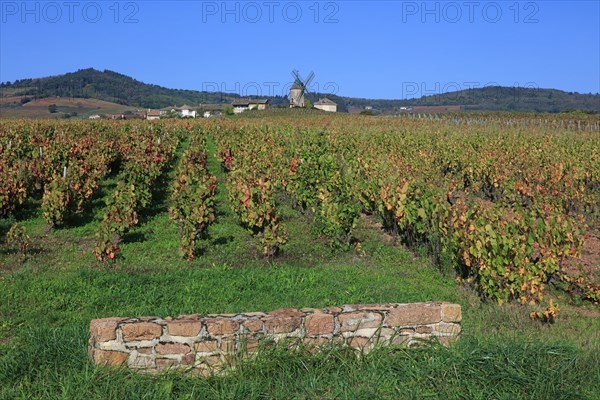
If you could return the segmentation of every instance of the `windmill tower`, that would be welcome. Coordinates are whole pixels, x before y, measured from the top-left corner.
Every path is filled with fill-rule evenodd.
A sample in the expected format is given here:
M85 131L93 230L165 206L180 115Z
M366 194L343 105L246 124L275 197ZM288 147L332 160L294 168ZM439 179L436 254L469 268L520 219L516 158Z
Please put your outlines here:
M311 71L306 80L302 79L297 70L293 70L292 75L294 78L294 83L290 89L290 108L305 108L305 100L304 96L308 91L308 87L316 75Z

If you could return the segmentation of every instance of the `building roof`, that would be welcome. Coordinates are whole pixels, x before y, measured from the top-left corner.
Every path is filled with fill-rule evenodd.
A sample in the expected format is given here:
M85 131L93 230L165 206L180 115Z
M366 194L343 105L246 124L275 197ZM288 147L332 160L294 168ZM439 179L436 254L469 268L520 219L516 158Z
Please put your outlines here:
M235 106L248 106L251 104L267 104L269 103L269 99L251 99L245 98L247 99L237 99L233 101L232 105Z
M318 105L337 105L336 103L331 100L327 98L321 98L315 103L313 104Z
M250 104L250 100L248 99L237 99L232 102L233 107L234 106L247 106Z
M252 104L268 104L270 100L268 99L251 99L250 102Z
M147 115L150 116L159 116L161 115L160 110L150 110L150 108L147 112Z

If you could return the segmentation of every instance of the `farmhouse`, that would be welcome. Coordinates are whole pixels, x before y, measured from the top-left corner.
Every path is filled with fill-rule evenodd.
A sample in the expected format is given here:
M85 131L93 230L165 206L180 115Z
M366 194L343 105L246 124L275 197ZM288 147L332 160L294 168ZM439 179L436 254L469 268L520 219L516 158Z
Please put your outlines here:
M222 115L225 105L223 104L201 104L199 107L199 113L205 118L209 118L215 116Z
M249 107L250 109L265 110L268 108L269 104L269 100L267 99L252 99L250 102Z
M232 104L234 111L235 114L239 114L247 110L249 110L249 103L250 105L249 99L240 99L232 101Z
M101 116L97 114L93 115L91 115L90 114L89 119L94 120L101 119Z
M267 110L269 103L269 99L238 99L233 101L232 105L234 109L234 113L237 114L241 113L247 110L254 110L252 109L261 110Z
M192 107L185 105L181 107L169 107L161 109L161 116L168 114L173 117L174 116L178 116L184 118L195 118L198 116L198 112L196 110L192 110Z
M181 117L186 118L196 118L197 115L197 111L188 109L182 109L180 113Z
M329 99L325 98L323 98L314 103L314 108L329 112L337 112L337 104Z
M196 118L197 114L197 112L198 111L185 109L181 111L181 116L185 118Z
M196 118L197 116L197 112L198 111L192 110L190 106L184 105L184 106L177 108L172 109L171 111L174 112L178 113L182 118Z
M148 109L148 110L146 114L146 119L149 120L156 120L160 119L161 113L161 111L159 110L154 110Z

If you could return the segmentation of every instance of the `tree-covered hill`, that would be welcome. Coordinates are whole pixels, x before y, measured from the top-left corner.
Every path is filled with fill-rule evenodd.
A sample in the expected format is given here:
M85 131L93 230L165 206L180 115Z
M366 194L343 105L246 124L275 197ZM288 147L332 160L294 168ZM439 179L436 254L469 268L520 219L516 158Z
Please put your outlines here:
M171 89L151 84L144 83L122 74L107 70L101 71L89 68L66 74L41 78L19 80L13 83L5 83L0 85L1 96L27 96L33 98L55 97L88 98L93 98L129 106L148 108L159 108L171 106L192 105L211 103L229 103L240 95L228 93L206 92L187 90Z
M447 106L460 105L464 111L501 111L557 113L572 110L591 111L600 114L600 94L583 94L552 89L545 89L514 87L491 86L489 87L477 88L426 96L417 99L399 100L369 99L329 96L333 100L347 108L349 107L362 108L369 106L382 112L398 111L402 107L439 106Z

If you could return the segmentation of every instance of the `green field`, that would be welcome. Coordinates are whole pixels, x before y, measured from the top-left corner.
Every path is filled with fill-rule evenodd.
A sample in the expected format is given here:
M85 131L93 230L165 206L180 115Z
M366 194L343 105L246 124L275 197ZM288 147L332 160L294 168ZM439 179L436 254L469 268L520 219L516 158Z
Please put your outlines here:
M140 212L138 225L125 235L121 257L115 264L98 262L94 256L95 237L106 202L116 185L116 172L108 176L84 213L68 218L60 228L50 229L41 214L41 195L28 196L25 206L9 217L0 219L1 238L16 220L24 226L32 241L24 261L6 239L0 239L0 399L143 399L266 398L295 399L381 398L396 399L438 398L457 399L600 399L600 314L597 307L587 302L570 302L555 288L549 294L556 299L564 298L558 320L552 325L530 320L529 312L540 307L482 301L477 291L456 282L453 269L440 261L424 247L396 244L382 228L376 215L362 215L353 234L362 248L336 248L311 228L310 217L293 208L290 199L282 198L279 212L289 232L289 242L283 246L281 256L266 261L256 249L250 233L242 227L232 209L214 140L208 146L208 169L217 176L216 223L209 227L208 237L198 243L198 256L191 263L178 256L179 238L177 226L169 219L170 191L184 142L154 186L151 205ZM433 343L418 349L382 348L360 357L347 348L330 348L316 355L277 348L262 351L256 360L243 363L227 375L204 378L175 375L152 376L94 366L86 355L90 319L113 316L171 316L194 313L234 313L246 311L268 311L283 307L323 307L355 303L418 302L422 301L448 301L463 305L463 333L459 342L448 349Z

